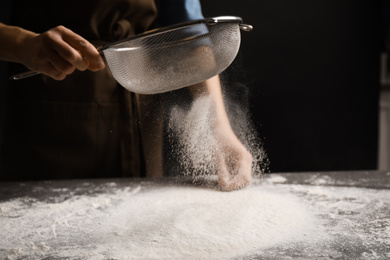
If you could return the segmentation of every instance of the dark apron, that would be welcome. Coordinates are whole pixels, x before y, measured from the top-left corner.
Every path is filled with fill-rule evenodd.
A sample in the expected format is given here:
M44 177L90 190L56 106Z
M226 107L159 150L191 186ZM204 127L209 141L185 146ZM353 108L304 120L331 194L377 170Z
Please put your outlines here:
M118 85L107 69L97 72L76 72L62 81L56 81L44 76L37 76L22 80L11 82L7 88L6 118L2 154L2 180L9 180L116 177L141 177L147 175L162 175L161 136L161 109L152 108L158 105L159 96L142 96L131 93ZM122 39L128 36L145 31L151 26L156 16L156 8L153 0L115 0L77 1L73 0L61 1L27 1L19 0L14 2L14 11L12 17L12 24L40 33L58 25L64 25L93 43L97 46ZM25 67L15 64L10 64L8 73L13 74L24 71ZM144 162L151 162L145 168ZM140 129L148 130L141 134Z

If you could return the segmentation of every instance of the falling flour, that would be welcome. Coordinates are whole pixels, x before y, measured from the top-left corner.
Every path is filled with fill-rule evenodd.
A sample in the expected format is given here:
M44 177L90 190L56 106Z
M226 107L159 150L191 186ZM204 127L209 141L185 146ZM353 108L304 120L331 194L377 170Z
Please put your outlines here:
M169 129L172 138L176 140L176 145L173 150L174 154L178 156L181 168L181 172L185 174L206 174L215 173L215 157L218 148L217 143L212 130L212 126L214 122L212 103L210 97L204 96L194 101L192 108L188 111L177 106L172 109L170 114Z
M222 147L218 142L212 127L216 121L213 102L210 96L203 96L194 100L189 109L176 105L171 109L169 117L168 132L172 146L173 156L178 158L178 162L180 165L180 173L186 175L192 175L194 176L216 174L216 156L224 152ZM227 106L235 106L236 113L238 110L240 114L230 118L231 124L235 125L235 133L240 140L253 157L252 175L258 175L263 172L267 165L265 153L262 148L260 140L257 137L246 115L240 110L240 106L229 101Z

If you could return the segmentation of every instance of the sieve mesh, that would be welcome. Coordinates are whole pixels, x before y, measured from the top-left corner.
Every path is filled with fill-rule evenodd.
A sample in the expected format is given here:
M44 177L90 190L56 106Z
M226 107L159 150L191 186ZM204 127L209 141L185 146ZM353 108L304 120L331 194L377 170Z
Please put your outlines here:
M220 73L228 67L236 56L240 45L240 27L238 23L228 22L209 24L202 22L185 26L137 38L112 45L102 51L113 76L123 87L130 91L143 94L153 94L165 92L177 89L199 83Z

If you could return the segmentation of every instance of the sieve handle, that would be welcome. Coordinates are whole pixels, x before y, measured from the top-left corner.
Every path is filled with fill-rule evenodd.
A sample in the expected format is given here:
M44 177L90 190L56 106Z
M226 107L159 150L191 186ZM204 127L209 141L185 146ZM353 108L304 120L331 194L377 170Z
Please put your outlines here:
M246 31L252 31L253 27L252 25L244 24L241 23L239 26L241 30Z
M18 80L30 77L41 74L42 73L40 73L33 71L28 71L14 75L9 78L11 80ZM97 46L97 51L101 54L102 54L101 50L103 46L99 46L98 48Z
M246 31L250 31L253 29L253 25L243 24L242 18L234 16L218 16L220 17L205 18L204 21L209 25L211 25L219 23L228 23L230 22L239 23L239 26L241 30Z
M18 80L26 78L40 74L40 73L33 71L28 71L14 75L9 78L11 80Z

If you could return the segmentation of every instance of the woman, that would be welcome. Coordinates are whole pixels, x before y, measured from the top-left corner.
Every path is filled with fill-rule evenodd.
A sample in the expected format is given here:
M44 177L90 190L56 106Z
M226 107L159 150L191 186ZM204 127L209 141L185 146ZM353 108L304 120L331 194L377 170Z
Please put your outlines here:
M41 73L42 75L10 83L7 89L7 103L2 164L3 164L3 180L113 177L127 176L136 177L163 175L162 157L162 110L160 106L161 95L140 95L126 91L111 76L95 46L100 46L147 30L157 23L159 26L189 20L203 18L198 0L175 0L154 2L153 0L112 0L78 1L72 0L64 2L15 0L11 22L13 26L0 24L0 59L10 61L9 73L14 74L29 69ZM214 128L221 147L228 152L222 157L218 158L218 173L221 187L227 190L235 189L250 183L252 157L233 132L230 126L223 102L220 83L217 76L189 88L194 95L210 95L213 101L217 119ZM234 174L230 174L225 162L228 158L234 162Z

